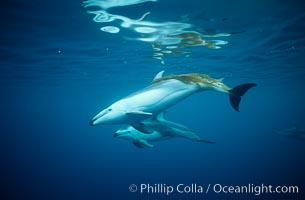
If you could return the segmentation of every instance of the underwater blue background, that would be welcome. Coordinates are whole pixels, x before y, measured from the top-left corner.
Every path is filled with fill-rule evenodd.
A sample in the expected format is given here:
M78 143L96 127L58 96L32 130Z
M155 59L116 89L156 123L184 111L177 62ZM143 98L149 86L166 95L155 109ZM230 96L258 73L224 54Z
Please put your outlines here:
M0 31L0 105L1 199L279 199L305 199L305 141L278 135L273 132L294 126L305 129L305 4L301 1L267 0L235 0L229 1L219 0L159 1L140 4L114 10L132 18L139 18L144 13L150 11L149 21L178 21L185 15L197 31L237 33L224 39L229 42L220 49L211 49L200 46L187 49L193 53L188 57L181 55L165 55L163 62L152 57L153 51L149 43L126 39L124 33L114 34L100 31L101 23L95 23L78 1L66 0L40 1L36 0L28 1L12 0L1 4ZM215 144L198 143L178 138L154 143L155 147L148 149L138 149L129 141L114 138L113 134L120 125L89 126L89 122L95 114L117 100L148 85L156 73L162 70L167 74L193 73L205 73L216 78L224 77L224 83L233 86L248 82L256 82L258 86L250 90L242 99L239 113L232 109L226 94L210 91L196 94L170 108L165 115L167 119L186 125L204 138L214 140ZM174 194L170 195L130 193L128 189L129 185L142 183L175 185L181 183L188 185L194 183L205 186L209 184L236 185L259 184L284 185L299 185L300 194L265 194L258 196L251 194Z

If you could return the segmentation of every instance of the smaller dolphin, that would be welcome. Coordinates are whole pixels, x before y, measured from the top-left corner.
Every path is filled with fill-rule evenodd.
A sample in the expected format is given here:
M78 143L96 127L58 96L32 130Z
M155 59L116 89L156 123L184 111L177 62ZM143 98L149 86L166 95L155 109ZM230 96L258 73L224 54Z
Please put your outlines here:
M120 129L115 132L114 137L120 138L132 141L136 147L141 148L147 147L151 148L155 146L149 143L151 141L158 141L172 138L177 137L181 137L189 139L193 141L200 142L211 143L215 143L208 140L202 139L195 133L186 127L180 124L170 121L165 120L161 112L158 116L151 119L147 121L141 122L141 124L150 134L143 133L130 126Z
M297 126L292 126L292 127L280 130L274 130L275 133L279 135L288 137L292 138L297 139L305 140L305 129L301 129L296 127Z

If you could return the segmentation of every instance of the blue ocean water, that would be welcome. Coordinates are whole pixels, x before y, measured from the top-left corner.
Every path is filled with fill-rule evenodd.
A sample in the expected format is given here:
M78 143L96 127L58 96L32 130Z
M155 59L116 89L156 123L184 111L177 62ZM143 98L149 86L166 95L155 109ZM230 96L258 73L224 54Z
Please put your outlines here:
M230 0L199 0L117 1L111 0L89 1L29 1L12 0L2 4L0 14L1 36L0 57L0 100L1 126L0 130L1 170L1 199L305 199L305 139L275 134L279 130L287 130L294 126L299 130L305 129L305 11L305 3L300 0L285 1L281 0ZM259 85L252 89L243 97L239 113L233 110L226 94L210 91L196 94L170 108L166 113L166 119L186 125L202 137L215 141L215 144L198 143L178 138L153 143L155 148L138 149L131 142L112 137L120 125L89 126L89 122L94 115L112 103L149 84L160 70L165 70L165 74L204 73L216 78L225 78L224 83L233 86L253 81ZM176 186L181 183L187 185L202 185L205 190L208 185L238 186L246 185L299 186L299 194L235 194L214 192L174 194L129 192L129 185L136 184L139 188L141 184Z

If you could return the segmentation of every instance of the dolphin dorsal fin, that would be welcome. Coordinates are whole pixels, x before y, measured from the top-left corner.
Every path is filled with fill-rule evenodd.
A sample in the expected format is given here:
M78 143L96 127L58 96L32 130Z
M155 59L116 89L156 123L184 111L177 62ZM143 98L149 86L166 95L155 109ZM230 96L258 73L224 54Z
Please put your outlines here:
M166 112L163 112L154 117L155 120L160 121L165 121L164 117L164 113Z
M160 78L162 78L164 71L163 69L162 71L161 71L155 75L154 79L152 80L154 81Z

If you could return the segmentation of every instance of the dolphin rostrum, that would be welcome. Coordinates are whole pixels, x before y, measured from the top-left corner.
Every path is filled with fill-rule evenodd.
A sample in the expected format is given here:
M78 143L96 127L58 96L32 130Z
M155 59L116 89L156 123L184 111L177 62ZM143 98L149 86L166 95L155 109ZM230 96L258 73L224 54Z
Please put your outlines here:
M150 134L146 134L139 131L129 125L129 126L125 128L121 128L115 132L114 137L130 140L134 143L134 145L140 148L147 147L152 147L154 146L148 142L153 141L158 141L178 137L186 138L196 142L215 143L208 140L202 139L195 133L186 127L180 124L170 121L163 119L163 113L161 113L156 117L152 118L152 119L141 122L141 126L145 127Z
M232 106L235 110L239 112L239 105L242 97L248 90L257 85L254 83L247 83L231 88L223 83L222 82L223 79L214 79L205 74L201 74L193 73L189 74L173 75L162 77L164 71L160 71L155 77L150 85L114 103L100 112L91 120L90 125L107 124L127 124L131 125L138 130L144 132L137 125L143 120L151 118L155 116L189 96L200 91L212 90L222 92L229 94L229 98Z

